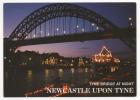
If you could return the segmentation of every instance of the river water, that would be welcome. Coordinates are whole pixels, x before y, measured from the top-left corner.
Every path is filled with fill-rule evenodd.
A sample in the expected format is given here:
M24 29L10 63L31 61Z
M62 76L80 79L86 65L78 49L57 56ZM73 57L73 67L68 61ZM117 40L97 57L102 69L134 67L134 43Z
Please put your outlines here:
M118 66L104 66L102 67L96 66L96 70L94 65L93 67L85 68L63 68L65 69L59 68L49 68L37 70L25 69L19 69L19 67L15 68L11 67L11 69L7 70L4 71L4 96L9 97L22 97L26 95L24 94L31 92L31 91L35 91L42 88L47 86L48 84L52 84L59 87L62 84L68 84L72 87L81 87L88 86L89 82L92 81L112 81L110 80L117 81L135 81L135 69L131 66L125 66L127 67L121 66L117 67ZM114 67L110 71L113 71L111 72L107 72L106 73L107 69L104 68L111 68L109 67ZM117 68L118 71L114 72L114 68L115 68ZM103 68L101 71L97 71L97 69L100 69Z
M67 69L46 69L37 71L31 70L15 70L11 72L5 72L5 96L24 96L25 93L33 90L41 88L47 85L48 84L52 84L67 83L76 85L81 86L89 82L89 80L94 78L95 73L93 68L79 68L73 69L75 68L71 68Z

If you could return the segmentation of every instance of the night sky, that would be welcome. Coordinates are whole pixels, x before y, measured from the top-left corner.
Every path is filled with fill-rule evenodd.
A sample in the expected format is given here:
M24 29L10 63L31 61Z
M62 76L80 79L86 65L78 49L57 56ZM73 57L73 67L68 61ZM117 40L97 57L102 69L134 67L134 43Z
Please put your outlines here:
M49 52L57 52L61 55L70 57L71 55L72 57L79 56L91 56L91 54L98 53L101 49L103 45L107 46L108 49L111 50L114 55L129 56L133 55L132 54L132 51L122 42L118 39L109 39L107 40L98 40L81 42L77 42L61 43L50 44L42 45L36 45L32 46L20 47L18 49L23 51L28 50L32 51L30 50L39 51L40 53ZM116 25L120 27L121 28L128 27L128 18L131 17L135 17L136 15L136 7L135 3L106 3L102 4L96 3L89 3L91 4L85 3L78 3L77 5L90 9L105 17ZM44 4L34 4L30 3L32 4L4 4L4 37L8 37L20 22L27 16L32 12L37 9L48 4L42 3Z

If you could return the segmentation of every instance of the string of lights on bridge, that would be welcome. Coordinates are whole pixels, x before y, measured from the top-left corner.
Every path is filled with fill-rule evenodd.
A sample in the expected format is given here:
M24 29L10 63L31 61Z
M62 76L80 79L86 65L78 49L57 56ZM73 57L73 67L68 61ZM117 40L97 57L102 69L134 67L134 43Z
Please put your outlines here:
M26 39L34 38L47 37L53 36L64 35L72 34L88 32L92 32L96 31L103 30L102 28L98 26L94 23L90 23L89 21L79 18L75 17L58 17L53 19L52 19L45 22L36 27L27 37L26 35Z

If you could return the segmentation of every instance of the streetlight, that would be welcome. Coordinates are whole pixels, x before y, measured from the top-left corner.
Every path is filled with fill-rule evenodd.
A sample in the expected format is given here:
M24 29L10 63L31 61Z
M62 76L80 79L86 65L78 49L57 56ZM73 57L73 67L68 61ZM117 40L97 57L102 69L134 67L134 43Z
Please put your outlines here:
M34 33L33 37L35 38L36 36Z
M130 18L129 16L129 20L132 20L131 16Z
M96 30L99 30L99 27L97 25Z
M66 31L64 29L64 34L66 34Z
M51 34L48 33L47 35L49 36Z
M56 30L59 31L59 28L57 26Z
M78 24L76 27L79 28Z
M93 23L90 25L95 26L95 24Z

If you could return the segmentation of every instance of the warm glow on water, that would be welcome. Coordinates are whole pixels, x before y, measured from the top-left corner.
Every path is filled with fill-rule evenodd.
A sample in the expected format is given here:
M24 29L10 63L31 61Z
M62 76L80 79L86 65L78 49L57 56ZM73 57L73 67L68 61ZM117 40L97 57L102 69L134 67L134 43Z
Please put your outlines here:
M45 78L47 79L48 78L49 70L47 69L45 69Z
M59 69L59 77L63 77L63 69Z
M30 82L32 81L32 75L33 77L32 73L32 72L33 71L29 70L27 72L27 81Z

